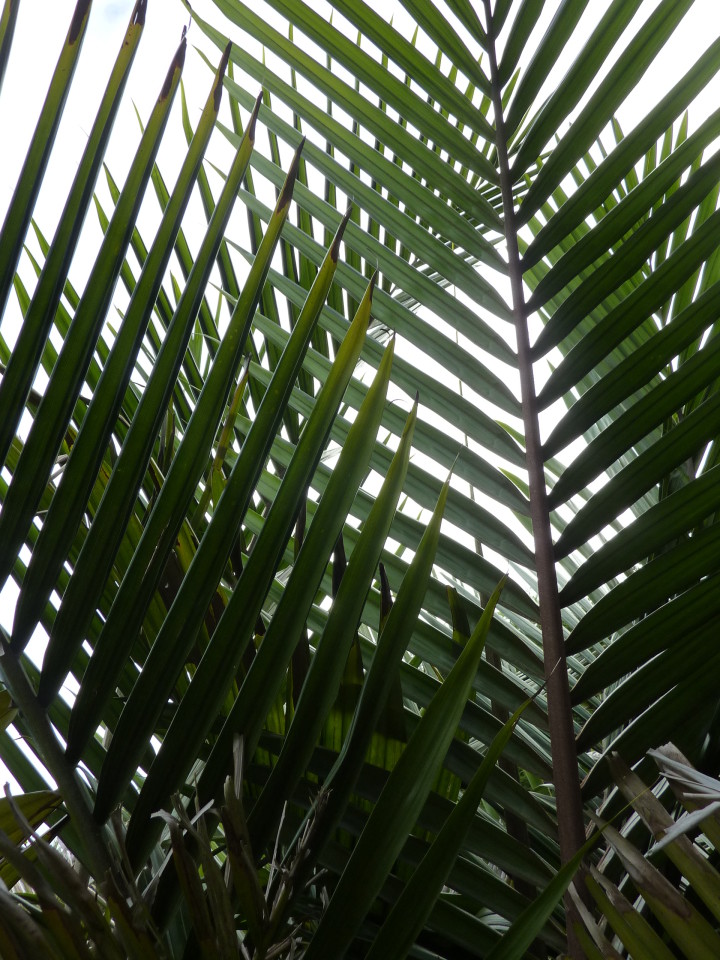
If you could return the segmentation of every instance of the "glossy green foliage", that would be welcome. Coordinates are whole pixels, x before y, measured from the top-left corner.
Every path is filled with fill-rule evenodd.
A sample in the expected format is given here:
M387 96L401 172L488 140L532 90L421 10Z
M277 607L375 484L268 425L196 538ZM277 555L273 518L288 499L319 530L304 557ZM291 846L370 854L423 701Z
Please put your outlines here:
M699 769L717 775L717 702L718 314L718 113L691 123L684 111L719 72L717 27L680 80L625 130L624 105L674 38L693 2L611 2L593 19L582 0L403 1L390 18L375 2L333 0L331 18L302 0L214 0L191 15L211 91L200 115L181 83L184 37L120 184L105 150L147 11L137 2L62 216L50 241L31 218L91 6L79 2L4 226L0 246L0 298L24 318L19 334L0 337L1 576L19 591L12 628L3 639L0 672L11 694L0 754L28 796L56 784L65 808L47 810L47 823L97 878L121 858L137 894L153 891L152 909L134 932L109 888L98 891L129 956L153 948L173 956L277 955L542 956L565 949L563 897L578 859L557 841L568 816L560 769L587 823L612 779L607 758L617 751L632 766L671 735ZM615 874L590 869L573 955L612 956L592 935L591 911L614 909L609 886L633 877L634 857L608 829ZM76 291L69 269L92 198L102 234L88 282ZM173 185L156 163L160 142L180 128L187 144ZM0 80L12 38L16 4L8 0L0 17ZM93 918L83 927L56 926L57 952L87 939ZM140 213L161 210L151 242ZM205 219L185 212L195 190ZM568 680L568 702L554 692L558 675ZM128 295L116 316L118 280ZM233 158L217 161L218 140Z

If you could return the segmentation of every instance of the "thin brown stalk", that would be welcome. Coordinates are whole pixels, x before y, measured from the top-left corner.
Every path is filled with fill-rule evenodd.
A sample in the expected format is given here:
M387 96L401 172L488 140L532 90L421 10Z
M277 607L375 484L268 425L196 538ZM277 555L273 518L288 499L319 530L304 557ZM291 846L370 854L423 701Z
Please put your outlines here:
M548 713L561 861L566 863L583 844L585 836L565 651L540 434L538 408L531 354L514 204L505 130L490 0L484 0L498 160L513 311L515 324L531 507L548 706ZM583 956L571 932L576 909L570 898L566 897L569 938L568 947L572 957Z

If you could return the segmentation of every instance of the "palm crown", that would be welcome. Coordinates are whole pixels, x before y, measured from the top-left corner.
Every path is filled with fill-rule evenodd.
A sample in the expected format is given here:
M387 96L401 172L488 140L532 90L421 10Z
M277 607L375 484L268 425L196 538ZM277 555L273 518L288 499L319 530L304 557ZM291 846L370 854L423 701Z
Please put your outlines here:
M111 206L94 196L104 238L82 293L71 286L70 266L145 20L147 0L138 0L53 239L31 217L90 14L90 0L79 0L3 229L0 259L0 300L19 304L24 321L12 349L1 339L0 456L3 460L0 574L20 587L11 630L3 631L4 723L0 754L25 793L2 812L27 849L13 857L4 843L6 882L22 876L37 892L43 918L50 902L30 866L36 855L64 877L52 847L29 831L44 820L94 878L113 922L83 901L79 926L61 909L71 940L109 951L136 942L171 955L246 956L544 956L567 947L574 956L659 956L668 943L650 928L642 949L615 917L613 946L590 916L636 891L652 911L646 833L622 810L656 769L647 752L672 739L700 771L717 777L716 612L718 212L717 114L689 130L685 109L720 69L719 39L628 133L615 114L693 5L691 0L664 0L642 21L643 0L615 0L588 26L584 1L404 3L398 26L369 4L334 0L330 18L304 2L220 0L192 16L214 76L200 120L192 124L180 80L188 41L182 37L122 188L104 171ZM174 187L167 187L155 158L177 97L188 146ZM668 934L683 952L720 947L705 905L687 930ZM584 839L596 813L615 820L601 872ZM23 896L7 903L6 955L24 956ZM163 212L152 242L144 243L137 217L153 191ZM7 61L18 4L7 0L0 26L0 70ZM234 151L224 170L206 158L214 127ZM195 189L206 212L201 228L184 213ZM128 294L118 321L109 312L119 279ZM583 853L589 865L559 906ZM22 252L31 229L42 255ZM548 92L547 79L560 62L562 79ZM44 649L27 644L40 625ZM661 789L662 816L675 794Z

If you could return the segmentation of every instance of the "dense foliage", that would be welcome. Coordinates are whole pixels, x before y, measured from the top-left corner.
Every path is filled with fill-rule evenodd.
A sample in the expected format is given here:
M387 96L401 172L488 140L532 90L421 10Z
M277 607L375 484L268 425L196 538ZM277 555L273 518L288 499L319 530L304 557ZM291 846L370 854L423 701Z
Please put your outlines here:
M720 39L713 40L682 79L626 133L615 118L694 0L614 0L595 16L587 0L459 0L435 5L403 0L392 23L372 4L334 0L322 13L302 0L214 0L192 14L203 54L179 45L121 187L105 165L111 130L143 31L148 0L138 0L52 240L32 216L92 10L79 0L0 236L0 462L0 581L18 585L12 628L1 632L0 756L24 793L0 806L0 951L3 956L370 957L718 957L716 823L701 813L698 844L680 835L655 848L679 801L666 780L639 801L656 772L650 752L672 739L686 757L660 753L661 773L718 777L717 618L719 372L716 329L720 292L718 112L690 131L686 108L720 69ZM186 55L208 60L210 93L198 122L191 119L180 80ZM96 217L104 235L82 290L72 286L71 264L88 217ZM162 139L182 125L188 146L172 189L156 163ZM0 23L0 81L10 53L18 1L6 0ZM210 141L230 143L234 158L220 167ZM142 218L151 205L162 211L150 236ZM205 220L187 212L194 191L201 197ZM584 843L597 822L603 837Z

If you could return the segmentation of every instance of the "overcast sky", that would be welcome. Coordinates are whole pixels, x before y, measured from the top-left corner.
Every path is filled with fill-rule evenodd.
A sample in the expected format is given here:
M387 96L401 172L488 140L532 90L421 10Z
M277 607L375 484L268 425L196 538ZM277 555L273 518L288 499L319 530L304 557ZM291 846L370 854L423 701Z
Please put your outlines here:
M0 180L0 219L4 216L75 5L74 0L21 0L15 42L0 102L0 128L3 132L2 176ZM66 196L135 0L95 0L76 76L68 102L47 179L52 186L43 190L39 213L42 226L49 230L59 213L60 200ZM123 176L139 136L131 101L135 102L143 118L147 119L189 15L179 0L149 0L145 31L129 81L124 104L117 121L109 153L115 178ZM643 111L643 105L655 100L676 81L720 31L720 0L697 0L673 40L638 89L633 101L620 113L623 124L629 127ZM205 98L211 77L195 51L190 48L183 76L195 119ZM717 79L693 108L693 127L720 102L720 83ZM210 20L222 26L222 18L210 0L195 0L195 7ZM581 24L593 24L606 6L605 0L591 0ZM396 24L401 13L397 0L383 0L381 8L385 15L394 14ZM189 33L190 45L208 45L197 27ZM172 135L164 146L161 158L173 165ZM648 0L643 9L649 14L660 0ZM177 109L169 130L179 132ZM548 19L558 3L551 0L547 5Z
M75 0L21 0L13 49L0 98L0 128L3 132L2 173L0 180L0 218L2 222L75 7ZM134 0L95 0L77 69L35 215L48 240L52 237L134 5ZM144 122L149 116L189 17L180 0L149 0L146 25L107 154L107 164L117 183L122 184L140 137L134 104ZM663 50L630 101L620 110L620 121L627 132L682 75L720 32L720 0L696 0L667 49ZM212 82L212 75L192 46L203 46L214 63L219 59L218 51L205 39L198 27L190 27L188 52L183 76L192 122L196 122ZM178 96L157 161L168 186L172 187L186 148L181 126ZM70 275L77 289L81 291L101 237L92 209ZM717 76L692 108L690 125L693 130L720 102L720 80ZM595 25L606 9L606 0L591 0L572 44L574 54L583 44L582 27ZM194 0L194 9L238 40L238 31L226 22L211 0ZM147 244L151 239L160 213L149 188L150 200L143 205L139 226ZM12 344L21 318L16 304L11 303L1 326L4 337ZM404 13L398 0L375 0L384 15L402 27ZM211 143L214 158L233 154L222 135L216 132ZM548 0L537 34L554 14L560 0ZM638 17L645 20L661 0L646 0ZM202 217L197 196L188 215ZM100 196L107 195L102 174L99 185ZM191 248L197 232L189 230ZM0 619L5 622L4 607L0 602ZM550 86L559 79L559 73L549 79ZM27 278L30 269L25 261L23 269ZM319 12L325 0L316 0Z

